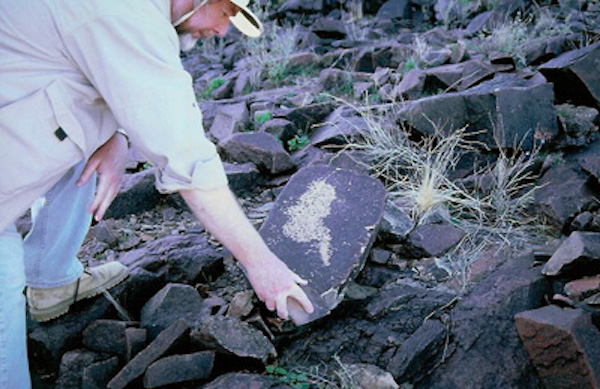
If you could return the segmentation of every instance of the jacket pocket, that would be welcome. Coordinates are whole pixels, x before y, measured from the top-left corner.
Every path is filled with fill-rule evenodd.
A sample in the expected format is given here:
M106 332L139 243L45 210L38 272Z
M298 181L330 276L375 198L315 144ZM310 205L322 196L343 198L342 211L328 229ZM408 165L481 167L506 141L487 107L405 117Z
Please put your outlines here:
M41 187L46 186L49 181L55 180L84 157L83 149L75 142L72 128L63 128L59 121L48 93L54 86L52 85L16 102L0 108L0 165L1 169L0 178L0 195L7 196L17 196L21 193ZM74 129L77 135L81 135L78 129Z

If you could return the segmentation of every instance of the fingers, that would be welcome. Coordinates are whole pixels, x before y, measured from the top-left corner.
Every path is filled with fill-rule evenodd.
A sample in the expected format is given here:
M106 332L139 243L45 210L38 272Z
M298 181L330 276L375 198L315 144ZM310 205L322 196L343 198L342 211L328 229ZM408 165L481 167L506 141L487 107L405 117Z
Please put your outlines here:
M299 302L303 309L309 314L314 312L314 307L312 303L304 291L299 287L296 287L289 295L289 296Z
M270 299L266 301L265 304L268 310L272 311L275 310L275 300L272 300Z
M288 314L287 299L288 295L284 293L282 293L277 296L275 300L277 311L278 316L282 319L286 320L288 318Z
M76 185L80 187L86 184L92 176L93 174L97 169L100 162L100 160L92 157L86 164L76 183Z
M112 179L107 175L100 174L98 177L98 182L95 195L91 205L90 206L89 211L93 214L96 221L100 221L103 217L106 211L116 196L118 192L119 180Z
M293 275L294 281L300 285L304 286L308 285L308 281L302 278L295 273L293 273Z
M291 298L299 302L302 308L309 314L314 312L314 306L303 290L299 286L295 285L290 292L283 292L278 294L274 299L270 299L265 302L266 307L271 311L276 310L278 316L282 319L286 320L289 315L288 302L288 298Z

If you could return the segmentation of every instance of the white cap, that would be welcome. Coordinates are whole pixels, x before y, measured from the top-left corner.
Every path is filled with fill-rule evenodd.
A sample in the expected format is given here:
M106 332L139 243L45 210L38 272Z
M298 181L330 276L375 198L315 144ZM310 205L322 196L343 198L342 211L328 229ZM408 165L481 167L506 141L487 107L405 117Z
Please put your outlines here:
M257 37L261 35L263 31L263 25L254 13L247 7L249 0L228 0L239 8L239 12L234 16L230 18L231 23L242 33L250 37ZM172 26L176 27L184 22L192 16L199 8L208 3L208 0L194 0L194 6L193 10L187 13L174 22Z

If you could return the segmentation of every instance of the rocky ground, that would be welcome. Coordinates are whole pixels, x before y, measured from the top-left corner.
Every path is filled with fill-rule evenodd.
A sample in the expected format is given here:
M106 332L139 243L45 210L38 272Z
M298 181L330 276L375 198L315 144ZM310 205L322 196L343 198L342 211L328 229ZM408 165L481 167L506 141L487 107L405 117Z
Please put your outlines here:
M258 9L266 23L266 36L256 40L241 39L234 31L225 39L207 41L182 58L184 65L192 75L208 136L218 144L233 189L246 212L274 251L310 282L307 291L319 309L313 316L292 315L293 321L281 321L260 304L233 258L202 228L177 195L160 195L153 189L154 169L132 150L126 182L104 221L93 226L80 255L89 266L116 260L128 265L132 276L103 297L77 303L67 315L49 323L29 323L29 349L35 387L82 388L168 387L195 388L539 388L592 388L600 385L600 339L598 312L600 301L600 214L598 210L600 155L598 136L600 97L600 4L596 1L507 1L401 0L375 1L260 1ZM29 226L25 217L19 225L24 233Z

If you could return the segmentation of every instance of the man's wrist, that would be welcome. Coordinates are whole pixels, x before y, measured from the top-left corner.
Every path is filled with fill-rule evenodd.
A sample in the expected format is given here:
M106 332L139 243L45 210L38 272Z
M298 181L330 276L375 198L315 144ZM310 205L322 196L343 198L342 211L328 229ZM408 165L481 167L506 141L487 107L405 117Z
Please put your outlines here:
M127 143L128 149L130 146L130 141L129 137L126 132L122 129L117 129L116 132L116 134L118 134L122 135L125 139Z

